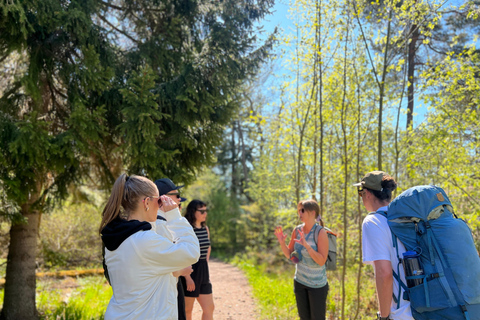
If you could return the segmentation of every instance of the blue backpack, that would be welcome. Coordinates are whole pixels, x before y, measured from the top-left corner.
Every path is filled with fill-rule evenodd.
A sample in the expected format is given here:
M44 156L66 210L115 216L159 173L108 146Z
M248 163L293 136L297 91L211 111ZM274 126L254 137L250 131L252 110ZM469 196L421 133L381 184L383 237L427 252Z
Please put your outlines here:
M421 265L424 271L422 275L406 276L406 280L423 280L421 284L409 288L398 278L398 266L393 266L394 276L405 290L404 299L411 302L412 314L416 320L437 319L455 319L480 320L480 258L475 246L471 231L465 222L454 215L452 206L444 190L435 186L418 186L406 190L390 203L387 218L392 233L394 246L397 242L397 237L405 246L407 251L416 251L419 255Z

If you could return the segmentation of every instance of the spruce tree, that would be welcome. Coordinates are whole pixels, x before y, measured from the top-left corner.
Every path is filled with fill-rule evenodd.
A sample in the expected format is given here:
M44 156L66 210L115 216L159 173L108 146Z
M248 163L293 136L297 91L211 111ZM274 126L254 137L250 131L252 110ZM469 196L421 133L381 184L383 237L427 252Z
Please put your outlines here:
M175 1L145 0L141 1L77 0L14 1L0 2L0 62L16 59L20 67L13 72L3 74L0 102L0 166L1 210L11 223L4 301L1 319L38 319L35 303L35 262L38 228L41 216L68 196L67 188L88 178L105 187L109 186L122 171L146 175L153 179L165 176L184 183L192 180L197 169L214 161L215 147L220 143L224 125L229 123L236 110L236 95L243 81L255 73L268 54L273 38L257 46L256 25L268 12L274 1Z

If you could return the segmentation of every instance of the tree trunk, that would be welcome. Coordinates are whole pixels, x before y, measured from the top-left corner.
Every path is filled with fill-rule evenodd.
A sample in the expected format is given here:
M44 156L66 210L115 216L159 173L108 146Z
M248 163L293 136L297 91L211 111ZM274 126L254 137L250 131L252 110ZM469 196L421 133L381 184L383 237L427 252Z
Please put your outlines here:
M384 55L383 64L382 78L379 90L380 90L379 99L379 107L378 130L378 147L377 162L378 170L382 171L383 162L382 164L383 142L382 126L383 124L383 102L385 94L385 84L388 67L387 63L388 59L389 50L389 46L391 31L391 23L393 12L391 8L389 12L389 17L387 31L387 35L385 51Z
M246 189L248 188L249 177L248 170L247 161L246 157L247 149L244 141L242 128L240 122L238 122L237 125L238 135L240 144L241 152L241 161L243 172L243 183L241 187L242 188L242 192L244 195Z
M418 26L414 24L411 28L410 35L411 33L411 40L408 47L408 75L407 73L408 79L408 90L407 119L406 127L407 129L407 133L408 135L408 130L412 129L413 125L414 97L414 91L415 77L414 79L415 67L416 45L419 37L419 33Z
M357 84L358 106L357 115L358 113L357 142L357 148L356 171L356 177L355 181L360 181L361 177L360 167L361 159L362 141L361 136L362 134L361 129L361 123L362 109L360 95L360 84L358 80ZM357 294L355 314L353 319L355 320L358 319L361 307L362 287L362 277L363 257L363 253L360 247L359 254L358 264L357 281L356 285L357 287ZM358 195L357 200L357 205L358 223L357 228L359 237L358 242L362 245L362 226L363 222L362 215L361 203L361 199Z
M40 221L40 213L22 208L22 214L27 219L27 223L22 223L12 224L10 231L10 242L7 263L3 310L0 318L3 320L16 320L20 319L25 320L38 319L35 296L36 292L35 266L38 230Z
M343 146L344 182L343 216L343 237L344 241L343 246L343 257L341 281L342 292L341 315L341 319L345 319L346 291L345 285L346 277L346 270L348 263L347 251L348 245L348 220L347 216L348 206L348 195L349 169L347 128L348 124L348 116L347 118L348 104L346 101L347 87L347 74L348 46L350 26L350 17L348 13L347 16L346 33L344 54L343 87L341 122L343 137Z
M236 197L237 195L237 187L236 166L236 153L235 132L235 121L233 121L231 131L232 129L231 146L231 171L232 169L231 176L231 195Z

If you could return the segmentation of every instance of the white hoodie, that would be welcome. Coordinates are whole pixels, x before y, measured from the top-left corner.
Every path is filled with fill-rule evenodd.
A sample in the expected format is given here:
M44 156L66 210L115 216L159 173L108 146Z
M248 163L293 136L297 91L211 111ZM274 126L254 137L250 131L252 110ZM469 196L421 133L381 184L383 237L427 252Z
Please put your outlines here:
M177 294L176 283L177 279L173 277L172 272L182 269L197 262L200 255L198 239L188 221L181 216L178 209L174 209L165 213L166 224L176 242L156 233L156 225L152 222L152 230L138 231L127 238L116 250L112 251L105 249L105 260L113 290L113 294L105 314L105 320L118 319L154 319L177 320Z

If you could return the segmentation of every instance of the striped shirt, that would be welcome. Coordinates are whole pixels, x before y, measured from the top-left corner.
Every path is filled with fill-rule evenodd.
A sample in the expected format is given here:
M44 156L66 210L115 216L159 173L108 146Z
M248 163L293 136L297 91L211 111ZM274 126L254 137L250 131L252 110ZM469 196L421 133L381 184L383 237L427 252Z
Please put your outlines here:
M201 227L203 228L194 228L194 231L199 241L200 247L200 260L205 260L207 257L208 249L210 246L210 240L208 237L208 233L206 227Z
M325 265L319 266L313 259L309 254L305 247L295 241L294 248L299 254L300 261L296 265L296 271L294 279L298 282L308 287L313 288L319 288L325 286L327 283L327 278ZM305 239L315 252L317 250L317 245L314 239L314 232L315 228L312 228L309 233L305 235ZM296 231L297 237L295 238L300 239L300 235ZM320 229L316 228L316 232L319 232ZM297 226L302 227L303 225Z

